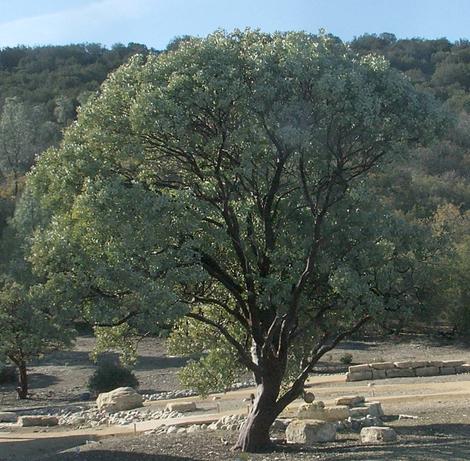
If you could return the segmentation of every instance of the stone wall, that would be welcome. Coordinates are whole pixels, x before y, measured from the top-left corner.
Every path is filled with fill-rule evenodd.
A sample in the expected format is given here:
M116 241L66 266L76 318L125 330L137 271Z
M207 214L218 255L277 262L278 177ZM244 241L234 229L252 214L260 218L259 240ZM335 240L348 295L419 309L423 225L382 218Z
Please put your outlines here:
M382 379L401 377L421 377L428 376L447 375L470 372L470 364L460 360L451 360L447 361L416 361L394 362L382 362L350 366L346 378L347 381L356 381Z

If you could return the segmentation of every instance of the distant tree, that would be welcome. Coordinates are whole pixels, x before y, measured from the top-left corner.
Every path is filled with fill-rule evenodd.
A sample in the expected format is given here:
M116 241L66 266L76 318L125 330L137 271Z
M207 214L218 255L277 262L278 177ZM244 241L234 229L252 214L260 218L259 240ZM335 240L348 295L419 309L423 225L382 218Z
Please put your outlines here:
M0 169L4 176L12 174L14 183L14 195L18 195L18 182L21 176L30 168L33 163L36 151L34 146L35 136L35 129L33 125L30 112L25 105L14 98L11 98L6 100L0 115Z
M204 363L235 363L252 372L257 385L256 399L236 445L244 451L259 451L270 445L269 428L279 413L302 393L306 379L320 357L373 318L394 315L399 308L412 306L417 285L427 282L419 268L429 255L422 238L427 228L400 218L370 187L370 175L378 171L384 160L403 154L410 146L430 139L445 121L429 97L419 93L381 57L359 57L335 38L302 33L268 34L249 32L228 34L216 33L203 40L195 39L159 57L135 58L109 77L101 92L80 111L78 123L68 130L61 149L46 152L29 179L28 194L48 218L36 232L30 257L37 272L51 284L66 287L72 293L80 293L82 315L100 325L115 328L124 324L148 328L180 318L175 335L198 339L192 343L195 351L209 348ZM225 382L222 365L211 378L217 387Z
M74 337L74 331L63 310L43 298L40 286L30 287L5 279L0 282L0 361L11 361L19 370L19 386L17 390L19 399L27 398L29 390L27 368L32 361L52 351L69 346Z

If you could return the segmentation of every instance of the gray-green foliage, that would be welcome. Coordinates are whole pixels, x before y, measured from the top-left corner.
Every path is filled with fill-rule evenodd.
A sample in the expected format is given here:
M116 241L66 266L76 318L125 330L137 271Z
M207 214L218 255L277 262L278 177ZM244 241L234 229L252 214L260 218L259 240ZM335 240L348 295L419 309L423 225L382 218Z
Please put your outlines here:
M136 57L109 77L98 96L91 99L79 114L78 123L69 129L60 148L46 152L30 177L27 194L44 217L33 238L31 260L38 273L54 285L58 279L81 304L83 316L99 324L118 325L126 322L132 327L148 331L185 315L188 323L176 323L175 342L202 355L202 366L214 370L207 385L194 373L196 384L204 391L225 386L235 371L228 363L251 369L258 383L274 386L272 408L279 410L298 395L306 377L317 359L345 335L369 320L413 307L415 289L426 280L419 266L432 255L427 246L424 225L407 221L388 209L371 188L368 177L378 171L386 159L405 154L409 146L430 140L444 120L436 106L378 56L357 57L345 45L328 36L315 37L304 33L266 34L248 31L229 34L218 32L205 39L182 41L177 49L160 56ZM295 382L278 401L280 383Z

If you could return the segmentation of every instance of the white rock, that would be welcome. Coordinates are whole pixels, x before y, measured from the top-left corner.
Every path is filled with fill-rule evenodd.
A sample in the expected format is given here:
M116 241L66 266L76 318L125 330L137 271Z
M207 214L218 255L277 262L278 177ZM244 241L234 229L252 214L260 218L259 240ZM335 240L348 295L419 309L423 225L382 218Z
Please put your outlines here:
M143 397L131 387L121 387L106 393L100 393L96 401L99 410L103 410L112 413L124 410L127 410L143 406Z
M380 443L395 442L397 439L397 434L392 428L388 427L366 427L361 430L360 434L361 442L364 443Z
M165 411L175 412L179 412L181 413L194 411L197 409L196 405L197 404L193 401L189 402L178 402L168 403L165 408Z
M314 405L315 401L311 404L305 404L300 406L298 410L297 417L300 419L309 419L327 421L337 421L347 419L350 415L349 407L342 405L327 407L322 408L322 407Z
M299 443L308 445L320 442L326 442L335 440L336 436L336 428L334 424L328 422L315 420L294 420L287 426L286 433L286 439L288 443Z

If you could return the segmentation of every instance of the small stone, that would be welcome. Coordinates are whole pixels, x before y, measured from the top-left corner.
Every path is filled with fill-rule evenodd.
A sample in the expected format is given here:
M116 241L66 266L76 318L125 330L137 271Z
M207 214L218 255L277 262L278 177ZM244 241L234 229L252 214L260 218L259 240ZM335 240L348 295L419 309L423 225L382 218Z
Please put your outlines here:
M366 427L361 430L360 434L361 442L365 444L386 443L395 442L397 439L397 434L392 428L388 427Z
M315 398L315 396L313 392L304 392L302 398L303 396L303 400L307 403L311 403L314 402Z
M336 405L345 405L350 407L354 407L359 405L365 402L365 397L361 396L344 396L346 397L341 397L336 399L335 402Z
M168 403L165 408L165 411L175 412L179 412L181 413L194 411L197 409L196 405L197 404L193 401L189 402L178 402Z

